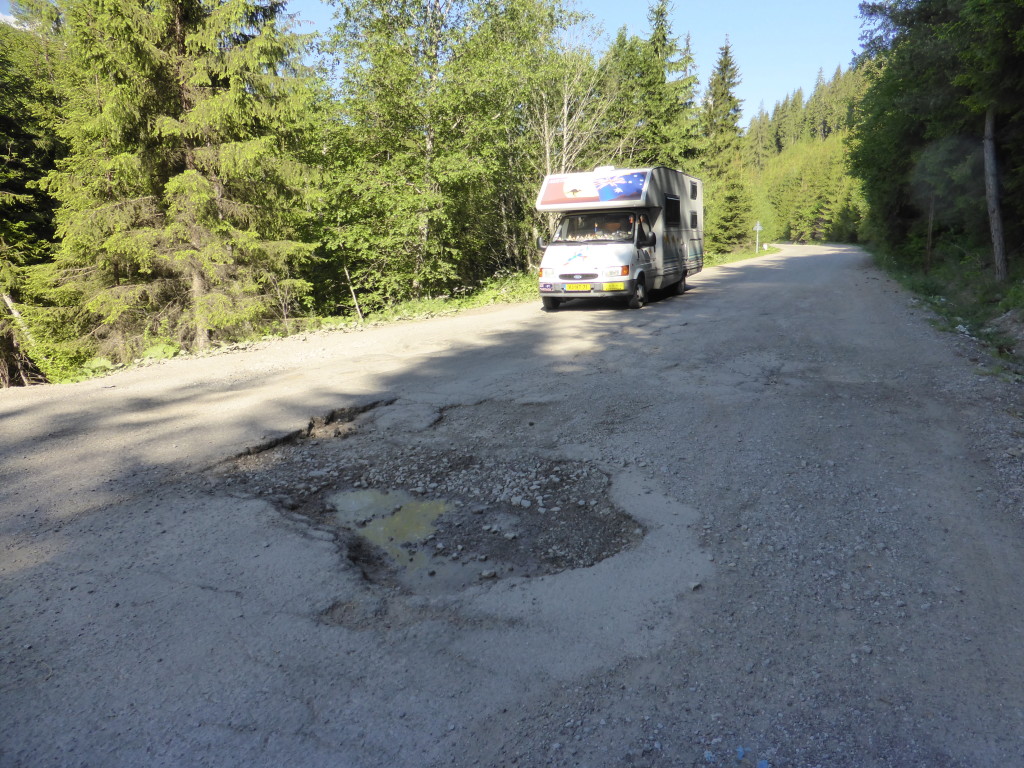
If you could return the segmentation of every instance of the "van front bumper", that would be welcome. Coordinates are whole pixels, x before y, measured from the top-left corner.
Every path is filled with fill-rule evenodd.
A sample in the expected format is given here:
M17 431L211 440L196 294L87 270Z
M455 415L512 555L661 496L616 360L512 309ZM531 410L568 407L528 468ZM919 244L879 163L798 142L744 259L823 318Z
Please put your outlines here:
M598 297L618 297L631 295L634 289L636 280L632 279L587 281L573 282L555 282L541 281L539 287L541 296L559 297L564 299L575 298Z

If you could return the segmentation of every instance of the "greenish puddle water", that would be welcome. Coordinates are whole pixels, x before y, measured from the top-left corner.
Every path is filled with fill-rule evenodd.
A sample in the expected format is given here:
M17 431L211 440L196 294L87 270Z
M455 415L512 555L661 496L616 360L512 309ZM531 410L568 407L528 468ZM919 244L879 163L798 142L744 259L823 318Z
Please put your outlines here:
M348 526L357 526L368 520L358 531L363 538L381 548L398 564L415 569L427 565L430 555L422 550L411 553L401 545L420 541L433 532L435 521L445 512L445 502L437 500L421 500L401 491L385 492L369 489L336 493L329 497L329 501L336 511L338 523Z

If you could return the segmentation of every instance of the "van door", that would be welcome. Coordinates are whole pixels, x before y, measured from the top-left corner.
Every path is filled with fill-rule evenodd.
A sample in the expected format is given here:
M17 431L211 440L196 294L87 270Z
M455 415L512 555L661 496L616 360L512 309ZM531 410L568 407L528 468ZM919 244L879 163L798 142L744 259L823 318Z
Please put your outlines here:
M655 259L656 249L656 243L652 243L653 237L653 231L647 214L641 213L638 218L635 236L635 243L638 255L638 263L647 276L647 286L652 287L657 272Z

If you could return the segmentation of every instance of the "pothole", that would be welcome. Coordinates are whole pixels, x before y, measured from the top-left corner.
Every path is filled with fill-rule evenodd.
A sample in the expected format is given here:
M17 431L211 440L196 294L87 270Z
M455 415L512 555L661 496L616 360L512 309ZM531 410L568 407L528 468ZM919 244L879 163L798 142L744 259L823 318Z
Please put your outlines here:
M240 457L218 471L217 483L230 493L267 499L290 517L298 515L322 531L332 532L344 548L346 557L370 582L422 595L448 593L511 576L534 577L589 566L636 544L644 534L643 527L609 500L610 479L590 462L541 459L503 444L462 446L446 441L442 447L426 439L408 446L356 428L345 432L346 437L317 436L295 439L254 455Z

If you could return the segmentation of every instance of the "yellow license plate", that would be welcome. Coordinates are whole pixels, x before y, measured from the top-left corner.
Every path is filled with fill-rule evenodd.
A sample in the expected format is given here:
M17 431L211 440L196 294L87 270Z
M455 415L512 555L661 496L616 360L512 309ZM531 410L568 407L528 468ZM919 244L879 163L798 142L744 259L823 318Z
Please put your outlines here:
M568 283L563 286L564 290L568 292L573 291L581 292L584 291L592 291L592 285L588 283Z
M604 291L620 291L625 290L625 283L619 282L614 283L608 283L604 284Z

